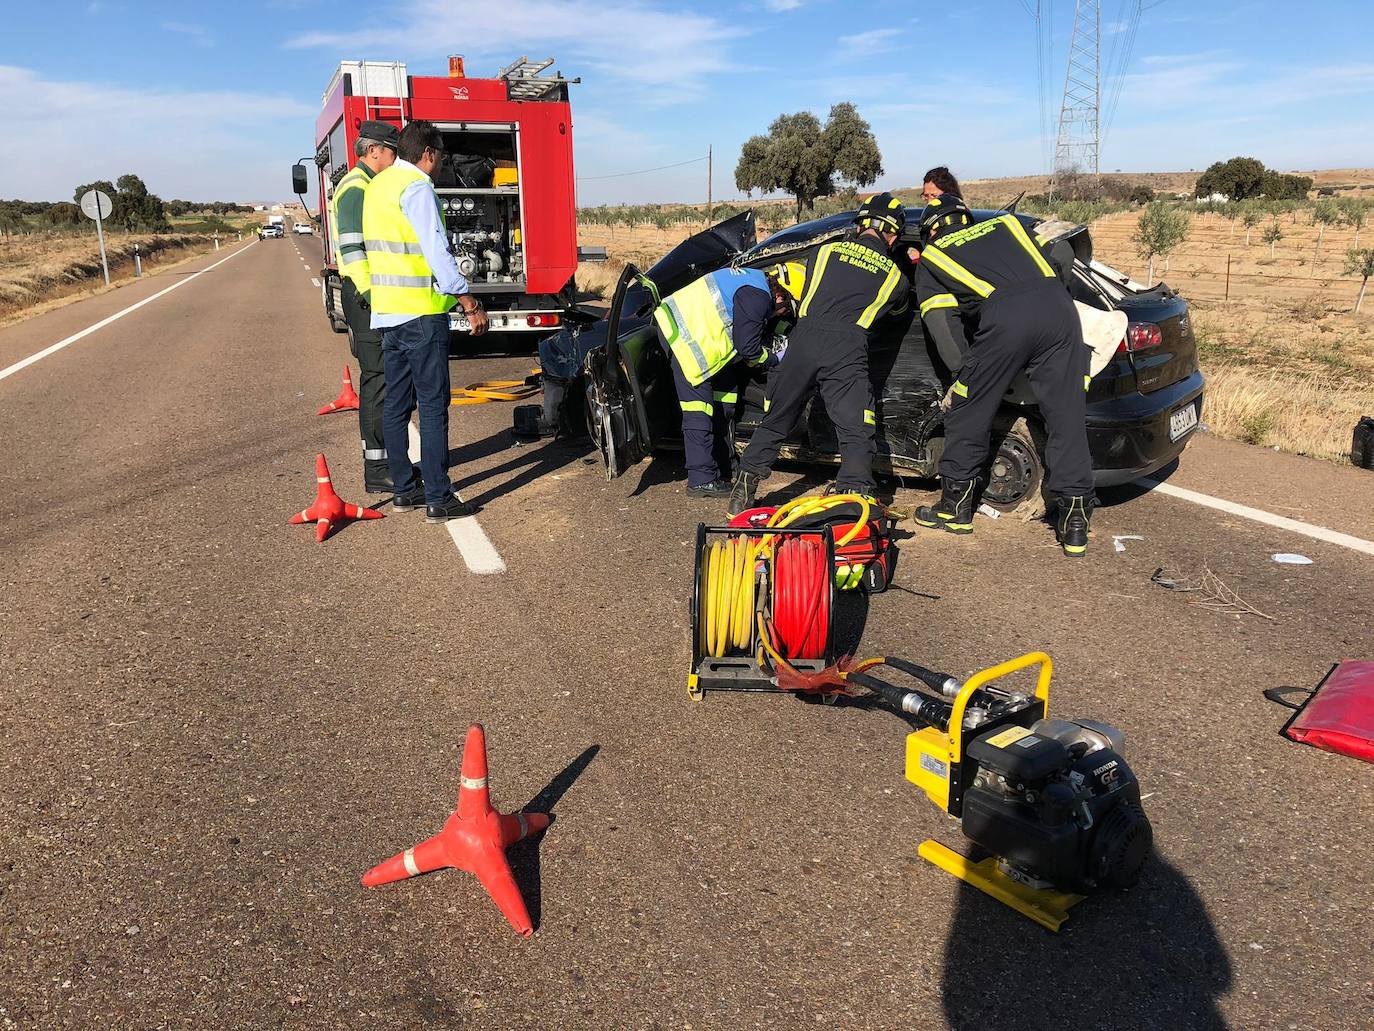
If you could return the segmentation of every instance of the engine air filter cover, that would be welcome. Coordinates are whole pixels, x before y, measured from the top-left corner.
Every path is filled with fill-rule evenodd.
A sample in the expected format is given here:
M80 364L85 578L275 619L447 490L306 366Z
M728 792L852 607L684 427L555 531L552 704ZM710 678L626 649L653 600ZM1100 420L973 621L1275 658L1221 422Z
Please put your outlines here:
M1060 741L1039 735L1024 727L1012 726L993 731L974 740L967 748L967 755L982 767L1003 775L1009 781L1025 784L1039 783L1055 773L1064 770L1072 761L1067 748Z

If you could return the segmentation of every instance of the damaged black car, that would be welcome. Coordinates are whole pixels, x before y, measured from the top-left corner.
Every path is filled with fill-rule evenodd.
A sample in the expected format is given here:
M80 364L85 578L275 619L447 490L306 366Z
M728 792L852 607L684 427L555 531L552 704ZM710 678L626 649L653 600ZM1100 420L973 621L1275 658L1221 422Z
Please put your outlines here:
M841 214L796 225L757 244L753 212L744 212L684 241L644 273L630 264L620 277L606 318L566 328L561 339L549 339L550 350L581 360L568 395L569 412L580 397L583 408L571 422L584 423L600 453L608 479L616 477L655 452L682 449L680 414L668 359L658 341L652 317L656 300L727 264L761 268L783 261L806 261L817 247L852 230L853 214ZM1028 230L1071 245L1074 255L1071 291L1076 301L1099 311L1125 313L1125 335L1090 384L1086 426L1098 485L1111 487L1157 471L1180 455L1199 422L1204 387L1186 301L1164 284L1148 287L1093 259L1088 229L1018 214ZM875 469L893 476L935 477L944 441L942 400L959 369L949 367L913 310L877 326L869 354L877 420ZM984 501L1006 511L1037 495L1042 484L1045 431L1024 375L1009 390L995 424ZM807 463L838 463L835 431L819 396L814 397L782 450L781 457ZM741 451L762 418L767 377L759 371L736 410L735 447ZM908 211L908 238L914 242L918 208ZM1004 211L974 211L975 220L1000 216Z

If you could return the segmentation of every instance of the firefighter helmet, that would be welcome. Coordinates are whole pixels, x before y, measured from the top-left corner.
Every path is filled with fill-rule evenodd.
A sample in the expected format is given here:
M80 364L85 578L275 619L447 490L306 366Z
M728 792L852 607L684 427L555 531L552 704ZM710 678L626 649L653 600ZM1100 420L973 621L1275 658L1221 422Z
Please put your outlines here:
M929 239L937 229L971 224L973 220L969 208L961 198L952 194L943 194L929 200L919 219L919 230L920 238L923 243Z
M855 218L856 224L863 229L872 228L882 232L901 233L905 227L905 209L901 201L886 191L868 199L859 208Z
M795 262L781 263L772 267L767 270L767 276L779 284L785 293L789 295L796 301L800 301L803 293L805 277L805 263Z

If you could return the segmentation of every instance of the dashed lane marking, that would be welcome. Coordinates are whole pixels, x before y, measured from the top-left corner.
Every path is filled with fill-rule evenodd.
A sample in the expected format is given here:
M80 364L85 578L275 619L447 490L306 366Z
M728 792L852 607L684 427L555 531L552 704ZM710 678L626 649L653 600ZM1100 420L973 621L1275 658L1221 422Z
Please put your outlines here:
M444 525L471 572L478 575L491 575L507 572L507 567L475 516L447 520ZM409 455L412 462L419 463L420 441L418 430L413 422L408 425Z
M68 337L5 368L0 371L0 381L74 343L173 291L193 281L200 276L252 248L240 247L239 249L207 267L198 271L154 294L119 311L108 317Z
M1157 492L1230 514L1289 531L1365 554L1374 556L1374 542L1312 524L1277 515L1258 509L1225 500L1150 478L1142 478L1136 483Z
M321 283L318 278L312 277L311 280L313 286L317 288L321 288Z

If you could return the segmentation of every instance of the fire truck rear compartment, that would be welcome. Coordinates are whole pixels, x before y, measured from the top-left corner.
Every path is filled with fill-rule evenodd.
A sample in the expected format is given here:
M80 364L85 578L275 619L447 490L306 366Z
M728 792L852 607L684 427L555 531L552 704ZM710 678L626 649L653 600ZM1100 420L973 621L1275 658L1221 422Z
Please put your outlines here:
M517 292L523 290L526 278L522 236L517 133L511 125L438 124L445 143L445 158L433 176L448 236L459 269L479 293Z

